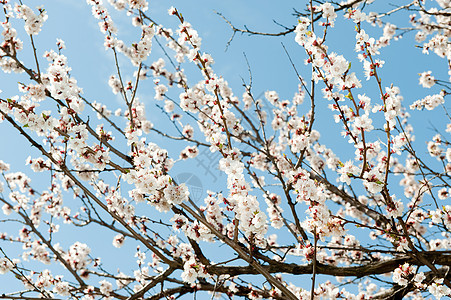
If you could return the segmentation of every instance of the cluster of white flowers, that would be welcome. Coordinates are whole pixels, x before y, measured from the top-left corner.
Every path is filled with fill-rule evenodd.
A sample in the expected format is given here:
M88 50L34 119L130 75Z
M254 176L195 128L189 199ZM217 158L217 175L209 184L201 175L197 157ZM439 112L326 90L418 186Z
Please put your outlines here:
M419 17L415 14L410 15L410 23L416 28L417 32L415 37L416 41L423 44L423 53L429 54L430 50L440 57L446 57L448 61L451 56L451 49L449 43L449 36L446 27L449 21L447 15L449 8L449 3L441 0L437 0L438 7L431 8L429 12L421 10L419 12ZM432 22L435 26L429 26ZM427 41L428 36L433 36L428 40Z
M428 286L428 290L431 294L435 296L436 299L441 299L444 297L450 297L451 295L451 289L445 285L443 283L443 278L439 278L441 279L435 279L433 283Z
M8 172L10 169L10 165L7 163L6 163L2 160L0 160L0 171L3 172Z
M189 194L188 188L184 183L178 184L174 183L171 177L164 173L170 170L173 164L173 160L168 158L168 154L166 150L160 148L156 145L152 143L146 145L141 141L136 144L139 150L134 153L133 161L136 168L132 170L127 174L123 174L126 181L134 186L134 189L129 192L130 196L137 202L142 202L145 198L160 211L166 211L170 209L171 205L178 205L188 200ZM196 148L185 150L192 158L196 152Z
M127 4L127 0L108 0L109 4L110 4L117 10L124 10L126 8Z
M46 162L42 159L44 158L31 159L31 157L28 157L27 160L26 164L28 165L29 164L31 165L31 169L35 172L42 172L50 169L50 164L48 161Z
M63 254L63 257L71 267L75 270L81 270L86 268L90 264L91 260L90 256L89 258L90 249L86 244L78 242L76 242L71 246L67 252Z
M438 34L437 35L430 39L430 41L424 44L423 47L423 53L428 53L431 48L438 56L443 57L449 57L450 53L448 41L448 37L444 35Z
M17 36L17 31L13 27L8 18L2 24L3 29L2 34L2 41L0 51L0 66L5 73L15 72L17 73L24 72L18 65L11 57L8 57L4 54L11 54L15 52L17 53L23 49L23 43ZM3 3L3 7L7 15L13 16L12 9L10 4Z
M427 149L431 157L435 157L438 160L444 160L445 158L449 161L450 156L449 158L448 150L445 151L442 146L444 145L443 142L442 138L439 133L432 138L432 141L427 142Z
M195 50L199 49L201 46L201 39L198 34L196 30L192 27L190 23L186 22L182 22L179 26L177 32L179 36L178 41L179 44L182 45L188 44L192 46ZM188 59L190 56L192 61L193 60L196 52L191 52L191 55L188 51L187 55Z
M386 208L387 212L387 216L395 218L400 217L403 215L404 206L401 200L399 200L395 199L395 195L392 195L391 198L391 203L388 204Z
M181 276L183 281L187 282L188 283L194 283L197 278L200 278L207 277L207 273L204 266L200 263L193 259L189 260L184 263L184 271L183 271Z
M402 286L406 286L409 282L411 279L411 275L415 273L416 267L412 266L407 263L405 263L394 270L393 275L392 277L394 282Z
M103 280L98 283L100 283L100 287L99 289L102 294L108 297L113 290L113 285L109 282L105 280Z
M188 200L189 194L188 187L183 183L179 185L171 185L167 186L164 190L164 196L169 203L175 205L181 204L183 202Z
M121 196L120 193L113 188L111 188L108 193L105 193L105 198L109 211L116 213L116 214L127 222L131 220L131 219L135 214L135 207L131 204L128 201L128 200Z
M142 25L142 36L140 40L137 44L133 44L132 46L127 49L125 49L118 44L118 49L124 52L124 54L130 58L132 63L137 66L146 59L149 55L151 51L152 39L155 33L154 27L152 25L148 26Z
M187 146L181 151L180 155L180 159L183 159L194 158L199 154L199 150L198 150L197 146Z
M168 86L173 86L174 82L183 83L181 82L186 82L187 78L186 80L185 73L182 71L171 72L163 67L165 67L165 62L162 58L158 58L155 62L153 62L149 68L152 72L153 77L157 78L160 76L165 78L168 82ZM159 79L155 79L155 84L160 84L160 80ZM148 70L145 70L140 73L144 74L147 74ZM165 89L162 87L158 88L161 89ZM155 98L159 101L160 99Z
M92 150L93 151L86 151L83 155L87 162L91 163L92 164L94 169L102 170L105 169L107 163L111 162L110 161L109 149L103 147L99 145L95 145Z
M358 116L355 119L355 123L354 121L353 125L356 131L360 131L361 130L369 132L370 131L374 129L374 127L372 124L372 119L370 118L368 113L365 113L365 114Z
M327 19L328 21L328 22L332 23L331 26L333 26L333 23L337 15L335 12L335 8L333 7L331 3L326 2L326 3L321 4L319 7L319 9L322 13L322 17Z
M383 188L384 182L383 184L384 179L384 175L382 171L377 169L371 169L373 170L365 171L362 177L366 180L363 183L365 187L370 193L375 194L381 192Z
M163 97L168 90L168 89L165 85L161 84L159 84L155 86L155 97L153 97L157 100L162 100L165 98ZM166 109L166 111L170 112L174 109ZM167 101L170 103L172 103L173 102Z
M451 205L446 205L441 208L434 210L429 211L429 213L431 221L430 225L435 224L444 224L449 230L451 227Z
M432 95L429 95L422 99L416 101L412 104L410 106L411 109L414 109L421 110L425 108L428 110L432 110L445 102L442 94L436 94Z
M224 213L224 208L220 206L224 202L224 198L222 194L213 195L215 194L211 191L207 191L208 196L204 200L205 206L201 207L202 211L204 211L206 218L206 220L218 230L225 233L225 227L223 223L225 218Z
M24 244L24 249L30 249L30 251L26 251L22 253L22 259L25 261L29 259L30 258L34 260L40 261L42 263L49 265L51 262L50 254L46 247L40 243L41 242L36 240L32 242L28 242ZM29 233L25 226L22 230L21 234L22 234L21 238L24 239L26 234L28 238L29 237Z
M122 85L120 81L115 75L111 75L108 82L109 86L112 88L112 92L115 94L117 94L119 93L123 90Z
M145 0L129 0L126 2L128 2L130 9L137 9L142 11L146 11L148 8L148 2Z
M15 9L17 14L17 18L24 19L25 21L25 28L26 32L30 35L37 35L41 30L42 25L46 21L48 17L45 10L43 8L39 8L39 13L37 16L32 9L25 5L21 4L22 5L16 4Z
M196 86L194 87L189 89L179 95L180 103L180 107L185 111L187 111L195 113L205 105L209 102L213 102L213 99L207 96L201 87L202 86Z
M0 258L0 274L5 274L10 271L14 268L14 265L9 259L5 258Z
M400 95L400 91L398 87L389 87L391 88L386 87L385 90L386 92L384 102L384 115L387 122L388 122L388 130L393 130L396 124L396 117L400 115L401 107L401 102L404 98ZM382 107L375 107L375 109L379 109ZM387 128L383 128L386 129L387 131Z
M19 91L20 91L26 94L21 97L22 100L26 100L31 99L32 101L39 102L45 99L46 97L45 92L45 88L46 87L41 84L33 84L27 85L19 84Z
M53 292L61 296L70 296L70 286L68 282L64 282L60 281L56 283L53 289Z
M426 88L430 88L435 85L435 77L431 75L433 73L430 71L426 72L424 72L420 74L419 82L422 86Z
M440 189L437 193L440 200L444 200L450 197L451 189L448 189L444 187L445 188ZM447 152L451 152L451 151L449 151ZM447 149L449 150L449 148Z
M311 32L307 31L310 24L310 20L306 17L302 17L298 20L298 24L295 29L296 37L295 35L295 40L299 45L304 46L307 41L308 35L311 35Z
M122 246L124 243L125 239L124 235L120 234L119 234L115 236L112 243L114 247L118 248L122 247Z
M309 232L314 233L315 231L322 241L329 236L340 236L344 234L345 230L343 226L343 222L339 219L332 216L330 211L325 202L327 197L323 186L319 183L310 178L310 174L302 168L288 172L288 177L289 181L292 185L294 190L297 195L297 201L301 202L302 201L309 205L307 212L309 213L309 217L303 223L303 228Z
M408 251L408 238L392 234L382 219L403 217L405 207L409 209L406 235L413 231L424 236L427 232L426 224L451 228L451 205L427 211L418 208L424 196L433 193L443 200L448 199L451 189L441 184L437 187L429 178L417 179L421 164L412 154L406 155L404 151L414 139L410 125L405 125L409 114L403 111L400 91L396 86L383 87L378 71L385 62L374 57L396 37L398 26L382 21L373 12L368 15L353 7L345 14L357 24L355 48L367 80L375 78L381 93L379 102L356 92L362 85L346 56L328 50L326 38L337 16L335 4L327 3L312 7L326 33L316 36L308 18L301 17L295 29L295 41L306 50L306 63L312 66L312 79L324 85L323 94L333 112L335 121L343 125L343 134L352 145L348 155L355 158L344 163L320 141L320 133L312 127L315 116L313 95L312 110L301 116L299 107L308 91L303 80L292 100L285 100L275 91L264 92L266 100L254 99L249 86L241 98L235 97L226 80L213 71L214 57L201 51L201 37L174 7L167 11L181 22L176 31L152 23L144 14L149 4L143 0L107 0L116 10L126 10L132 16L132 23L141 34L138 41L128 46L118 38L116 27L101 0L87 0L105 38L104 46L125 55L138 70L132 75L139 80L152 77L156 100L164 102L164 110L180 129L180 139L197 143L182 150L177 161L170 158L169 151L145 140L154 125L146 117L145 105L136 96L137 85L131 81L123 82L120 74L110 76L108 83L113 93L132 97L125 112L117 110L114 116L126 119L123 129L129 152L119 153L109 142L115 139L102 123L92 126L79 117L85 105L79 88L64 55L51 50L44 54L50 63L45 72L35 72L22 66L15 54L24 47L8 19L3 24L3 39L0 52L0 67L6 72L25 70L34 82L30 84L19 83L19 90L23 95L0 101L0 112L11 115L18 124L45 137L51 159L28 157L27 162L35 173L55 169L51 188L36 195L28 177L21 173L4 174L9 192L2 209L6 216L25 209L32 226L47 225L50 233L58 232L59 225L45 220L45 212L56 219L63 217L65 222L87 222L81 215L90 211L86 207L72 217L62 202L62 191L74 190L74 196L84 200L85 195L63 171L78 175L106 206L110 214L138 228L165 255L182 261L178 267L183 281L195 286L196 279L209 278L208 268L193 249L196 242L217 242L213 228L233 242L237 239L251 249L256 245L278 254L273 259L283 264L286 255L301 256L310 263L314 258L321 263L333 265L365 263L371 255L359 249L361 245L355 236L347 235L344 226L348 217L371 229L370 238L380 237L392 243L396 251ZM227 190L224 194L208 191L203 206L196 208L204 220L199 220L176 207L192 204L186 183L176 182L169 174L174 164L199 155L197 135L190 124L183 124L180 109L195 118L211 152L219 155L218 168L227 175ZM306 240L286 249L276 235L268 235L269 225L277 230L287 225L294 235L301 234L281 207L286 204L272 183L278 180L283 186L287 199L294 190L297 202L307 204L306 217L298 221L304 229L327 244L331 249L318 248ZM176 62L187 61L198 66L203 77L191 86L181 66L171 73L161 57L148 66L141 63L150 55L154 35L166 39L168 47L175 51ZM152 262L146 263L146 251L137 250L138 268L130 278L119 272L116 283L119 289L142 290L150 280L150 267L162 274L163 259L154 252ZM161 212L177 211L170 220L173 230L189 239L190 244L180 242L177 236L164 237L152 229L155 237L150 237L146 218L134 215L143 201ZM451 294L439 279L427 286L423 272L415 273L415 267L406 263L393 271L393 282L402 286L413 285L438 297ZM413 16L410 21L420 30L416 39L422 43L430 33L438 33L422 46L425 51L433 51L441 57L451 57L447 32L423 25L431 17L421 12L420 20ZM89 257L90 248L78 241L65 253L58 244L55 248L72 268L84 276L90 273L87 269L100 263ZM24 260L30 258L48 264L55 258L46 244L34 239L33 231L24 226L16 240L24 244ZM315 289L315 298L365 299L376 292L377 287L368 281L357 296L341 289L330 282L322 283ZM75 287L44 269L33 282L36 287L48 289L61 296L70 296ZM24 19L26 32L30 35L37 34L46 18L45 10L39 8L39 16L25 5L16 5L16 17ZM451 149L448 142L436 135L428 144L428 153L444 163L444 174L451 174ZM388 172L404 175L400 183L410 204L388 195ZM416 101L410 108L431 110L444 103L447 91ZM85 286L86 299L98 294L110 300L114 285L102 279L96 286ZM430 251L449 249L451 240L448 233L424 243ZM110 186L103 181L107 165L122 172L117 186ZM361 27L364 20L384 28L381 38L370 37ZM311 293L286 282L277 274L278 279L300 299L311 299ZM419 84L430 89L437 81L429 70L420 74ZM92 102L98 120L113 115L106 105ZM58 101L58 113L41 109L46 96ZM11 271L16 264L3 257L0 261L0 274ZM353 181L362 183L368 195L350 196L355 193ZM126 233L114 236L112 244L116 249L124 245ZM248 298L261 299L264 295L250 283ZM378 141L379 118L371 118L379 113L387 139ZM177 102L168 97L174 85L181 90ZM224 277L230 282L229 289L232 293L238 291L234 278ZM263 190L263 197L252 189L245 171L248 171L255 188ZM326 168L332 170L339 185L328 182L329 172ZM269 295L280 298L284 296L278 288L272 288ZM385 259L375 250L370 259L376 261ZM238 144L253 146L250 153L238 148ZM128 168L112 161L120 158L129 163ZM0 172L7 172L10 166L0 161ZM373 224L372 211L384 216ZM435 16L438 25L448 26L441 16ZM438 4L449 11L449 3L443 0ZM369 214L353 205L352 201L368 209ZM335 213L331 202L344 206ZM64 41L57 40L58 51L64 49ZM8 5L3 3L7 16L13 16ZM266 213L261 208L261 196L267 204ZM407 156L404 164L399 162L403 154ZM131 185L123 188L122 179ZM262 172L270 173L270 177L261 176ZM126 287L135 281L136 286Z
M266 218L266 214L260 210L256 196L249 194L251 190L249 185L245 180L243 173L244 167L243 163L238 159L239 155L239 152L235 148L233 154L221 159L218 167L228 175L227 181L230 194L227 199L230 209L234 211L239 222L239 227L243 232L247 236L255 235L258 240L262 238L267 231Z
M18 107L13 109L13 115L19 123L23 124L25 127L29 128L34 131L41 136L53 129L56 120L50 116L51 112L49 111L43 111L39 113L33 109L39 104L32 104L32 102L28 100L23 100L18 103Z
M350 178L351 178L358 175L360 170L355 166L353 165L352 161L348 161L344 164L341 164L341 168L338 169L338 173L340 174L339 180L349 185L351 184L351 182Z
M92 6L92 13L95 18L99 19L99 27L101 32L105 34L105 42L104 44L106 48L114 48L121 52L130 59L133 65L138 66L147 58L151 51L152 39L155 33L154 25L145 25L140 22L135 23L137 26L141 25L142 33L141 38L137 43L133 43L130 47L126 46L124 42L116 38L117 30L111 17L106 8L102 5L102 1L94 0L87 0L87 3ZM144 0L127 0L130 9L138 9L144 12L148 7L148 3ZM120 10L125 8L125 1L115 1L113 4L116 9Z
M100 120L105 117L108 118L112 115L112 111L107 108L107 106L102 104L95 101L92 104L92 105L97 112L97 118ZM98 126L96 130L96 133L99 135L105 135L105 133L103 130L103 126ZM108 140L114 139L111 136L111 132L107 135L111 138L108 138Z
M77 82L70 74L71 68L68 66L66 57L51 50L45 53L44 55L50 63L45 74L41 74L42 82L45 84L46 88L55 99L63 100L67 102L68 107L78 113L83 111L85 103L78 95L82 93L82 89L78 87Z
M272 193L265 198L265 200L268 206L267 210L270 222L272 227L278 229L282 228L284 224L281 214L283 210L280 206L281 202L281 198L279 195Z
M92 6L92 13L95 18L101 20L98 24L100 29L103 33L106 33L113 34L117 32L117 28L115 26L112 19L109 15L107 9L102 5L102 1L100 0L86 0L87 4Z

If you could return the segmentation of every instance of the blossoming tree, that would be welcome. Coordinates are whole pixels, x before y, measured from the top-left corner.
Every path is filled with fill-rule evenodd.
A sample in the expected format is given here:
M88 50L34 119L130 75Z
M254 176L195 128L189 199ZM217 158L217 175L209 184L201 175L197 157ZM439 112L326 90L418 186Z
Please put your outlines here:
M90 100L71 74L63 40L40 50L35 44L48 16L44 7L32 8L24 1L1 0L3 15L0 66L6 76L19 76L19 95L0 93L0 130L11 128L37 151L25 161L33 171L47 175L37 178L17 171L4 156L0 162L0 200L2 204L0 251L0 299L175 299L195 293L204 299L215 297L261 299L421 299L451 296L451 205L447 205L450 191L451 149L445 135L451 131L451 122L443 102L450 91L449 79L437 77L439 70L450 70L451 3L447 0L402 2L383 12L374 12L378 1L352 0L338 2L309 1L294 10L299 22L276 33L260 32L238 27L223 16L233 35L290 36L299 51L287 54L299 85L293 98L285 101L274 91L266 91L262 100L253 92L251 80L233 90L224 77L214 71L214 55L203 52L200 36L179 9L172 7L167 11L180 25L172 29L155 21L150 4L143 0L87 0L86 6L98 21L107 53L113 54L112 73L104 79L123 102L121 110ZM393 75L383 73L385 64L380 53L401 37L412 40L412 48L404 49L438 56L441 61L419 75L419 84L431 93L422 99L404 100ZM194 201L187 184L174 177L174 166L190 168L202 149L218 154L215 165L224 175L224 182L209 188L201 201ZM409 123L410 112L437 110L436 131L431 140L414 141L415 125ZM322 139L317 128L323 114L334 118L342 136L332 143ZM355 52L337 53L328 49L331 35L355 35ZM136 41L126 43L109 12L114 10L133 23ZM121 247L121 257L135 257L119 270L102 262L102 256ZM156 101L162 115L168 117L173 131L153 121L148 109ZM86 230L111 236L109 245L85 242ZM155 143L155 135L182 146L178 152ZM156 94L146 99L138 96L140 88L153 85ZM337 22L348 22L355 31L334 31ZM395 24L405 12L411 13L405 26ZM310 72L306 73L296 70L304 61ZM135 68L133 74L125 75L124 66ZM154 47L159 47L163 57L154 56ZM325 102L331 111L317 110ZM22 57L33 57L28 64ZM195 72L184 71L194 65Z

